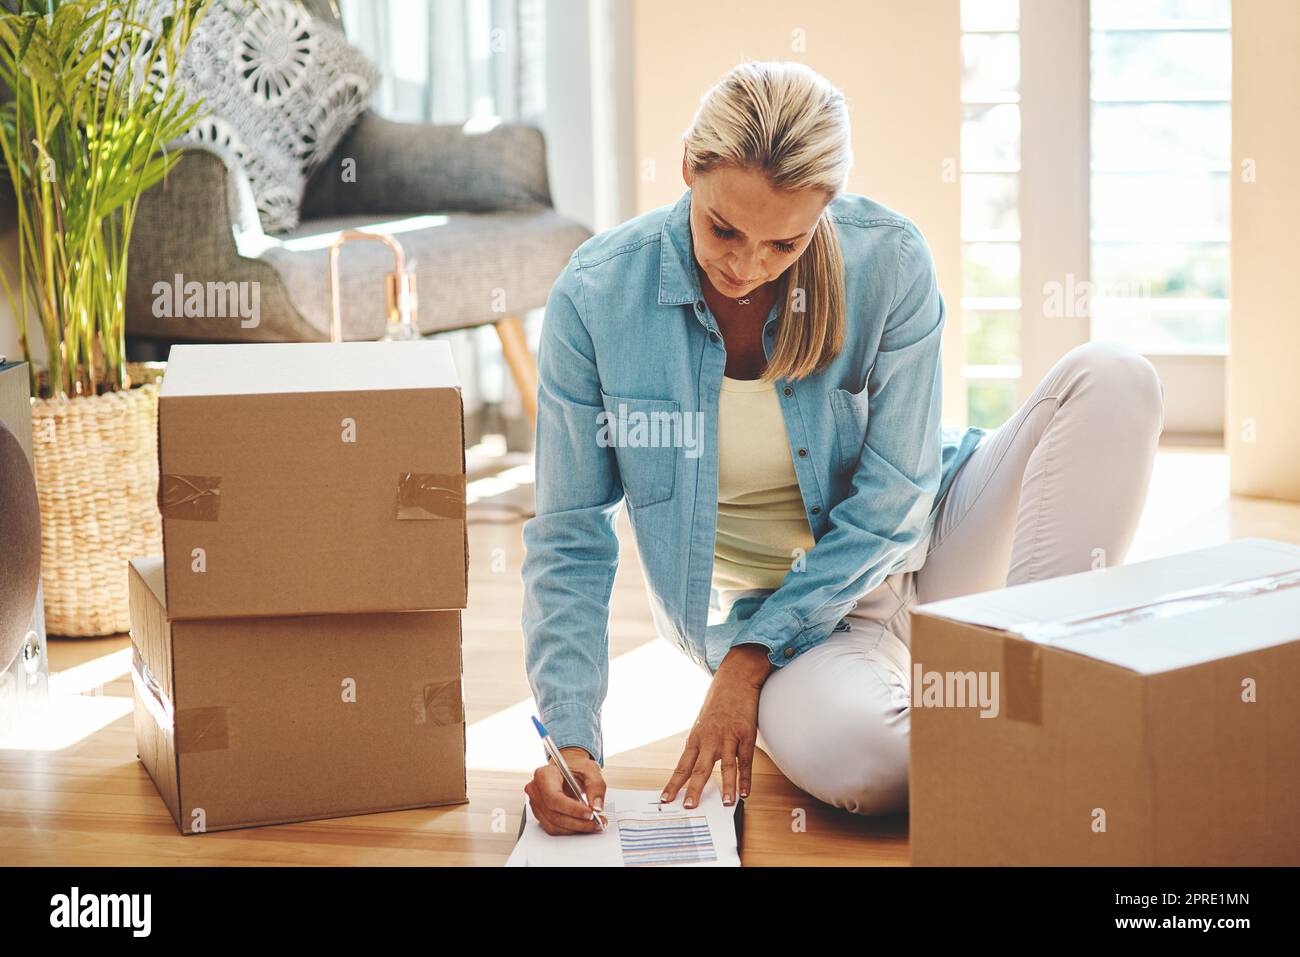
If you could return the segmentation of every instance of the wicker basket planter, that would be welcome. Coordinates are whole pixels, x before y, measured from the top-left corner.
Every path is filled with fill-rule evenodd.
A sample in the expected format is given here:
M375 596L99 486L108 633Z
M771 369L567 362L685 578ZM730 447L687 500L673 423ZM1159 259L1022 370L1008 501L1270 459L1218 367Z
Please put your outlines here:
M124 293L132 234L143 194L165 179L183 152L163 148L190 133L198 120L181 64L213 0L97 0L93 3L0 3L0 96L5 102L0 135L0 187L17 202L16 247L29 253L4 264L1 288L18 318L23 358L47 360L49 383L32 382L33 451L43 539L41 556L47 632L67 636L100 636L129 630L128 559L160 552L162 524L156 506L157 385L135 377L125 360L128 308ZM88 39L99 48L89 57Z
M157 383L152 381L138 387L104 395L32 400L33 446L38 496L41 510L42 566L46 627L49 634L84 637L109 635L130 630L127 563L130 558L161 554L161 521L157 506Z

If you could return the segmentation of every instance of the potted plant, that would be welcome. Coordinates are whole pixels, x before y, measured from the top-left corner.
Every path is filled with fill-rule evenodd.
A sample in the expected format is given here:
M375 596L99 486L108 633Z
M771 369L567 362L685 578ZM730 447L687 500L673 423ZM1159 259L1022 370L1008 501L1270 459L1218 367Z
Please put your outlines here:
M34 454L42 522L42 563L47 629L54 634L87 636L128 630L127 559L161 551L161 527L156 502L156 383L132 378L125 359L125 291L129 242L140 195L163 178L179 156L163 148L190 128L198 113L171 78L210 0L0 0L0 125L0 179L7 179L16 207L17 263L0 267L0 277L16 316L19 340L32 372ZM45 368L35 372L32 336L43 344Z

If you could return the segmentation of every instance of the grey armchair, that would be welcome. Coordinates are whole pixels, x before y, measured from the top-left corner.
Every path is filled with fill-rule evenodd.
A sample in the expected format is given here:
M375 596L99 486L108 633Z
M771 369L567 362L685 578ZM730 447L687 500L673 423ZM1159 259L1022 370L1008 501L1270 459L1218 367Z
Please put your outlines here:
M329 244L340 230L374 228L397 236L417 277L419 329L423 335L493 324L528 414L535 418L536 366L525 341L521 313L545 305L550 287L577 246L592 234L552 209L543 136L536 127L507 123L478 134L457 126L396 123L365 113L308 184L299 227L285 235L262 235L245 174L211 151L187 149L168 178L142 197L130 248L126 302L130 353L139 358L159 357L171 342L321 341L329 338L327 267ZM353 243L343 250L340 281L344 339L378 339L384 332L383 275L392 268L390 254L380 243ZM177 317L155 309L157 283L173 284L179 274L185 283L257 283L260 315L256 324L233 314ZM355 182L343 176L345 168L355 170Z

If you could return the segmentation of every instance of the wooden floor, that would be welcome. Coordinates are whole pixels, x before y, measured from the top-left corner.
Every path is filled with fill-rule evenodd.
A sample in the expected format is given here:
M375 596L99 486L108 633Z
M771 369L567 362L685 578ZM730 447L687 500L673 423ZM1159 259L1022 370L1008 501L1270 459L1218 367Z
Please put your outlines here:
M519 519L500 505L531 506L531 469L499 459L470 486L470 607L465 614L464 639L470 803L450 808L407 811L183 837L179 834L136 756L130 711L129 639L51 640L52 721L0 748L0 865L278 864L500 865L512 847L523 799L521 788L540 753L527 721L532 705L522 665ZM605 714L608 778L613 786L657 788L666 780L704 692L706 678L654 634L626 515L619 519L624 558L615 583L611 632L611 691ZM1161 451L1146 514L1130 557L1132 561L1250 535L1300 542L1300 505L1227 498L1227 459L1215 450L1187 448ZM760 752L746 818L743 855L746 865L899 865L907 863L907 818L867 819L832 810L794 788Z

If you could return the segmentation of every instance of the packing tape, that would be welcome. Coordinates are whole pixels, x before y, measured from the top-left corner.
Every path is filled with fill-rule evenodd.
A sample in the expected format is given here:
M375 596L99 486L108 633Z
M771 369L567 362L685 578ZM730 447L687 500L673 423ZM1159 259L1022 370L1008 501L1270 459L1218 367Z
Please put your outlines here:
M461 679L458 677L454 680L425 684L417 691L414 697L415 725L442 726L463 723L462 686Z
M1041 724L1042 702L1041 645L1016 637L1007 636L1002 639L1002 710L1008 719L1035 725Z
M159 493L159 508L163 518L203 521L216 521L219 515L221 476L202 476L171 474L164 474L160 476Z
M397 500L397 520L465 519L465 479L462 473L418 473L406 472L399 476Z
M176 714L176 752L180 754L227 750L229 744L228 707L203 707L180 710Z
M223 707L211 707L188 709L176 712L172 703L143 659L138 648L133 647L132 679L146 708L161 728L174 729L175 749L178 754L225 750L229 747L228 709Z
M1005 628L1036 642L1049 643L1093 632L1107 630L1139 622L1173 617L1247 598L1300 587L1300 568L1265 576L1189 589L1149 602L1103 613L1067 619L1030 621Z
M397 520L465 519L465 478L461 473L421 473L405 472L399 476L397 498ZM160 476L159 493L159 508L163 518L202 521L215 521L219 518L221 477L186 475L168 473Z
M144 662L139 649L133 645L132 667L131 674L133 684L139 694L144 705L159 726L163 728L172 728L174 721L174 713L171 702L152 672Z
M1028 621L1003 629L1013 633L1002 640L1002 683L1004 695L1003 710L1009 719L1037 725L1042 721L1042 692L1041 647L1063 640L1145 621L1169 618L1247 598L1300 587L1300 568L1233 582L1223 582L1174 593L1153 601L1097 614L1064 619Z

